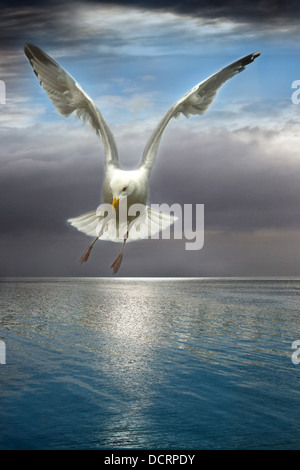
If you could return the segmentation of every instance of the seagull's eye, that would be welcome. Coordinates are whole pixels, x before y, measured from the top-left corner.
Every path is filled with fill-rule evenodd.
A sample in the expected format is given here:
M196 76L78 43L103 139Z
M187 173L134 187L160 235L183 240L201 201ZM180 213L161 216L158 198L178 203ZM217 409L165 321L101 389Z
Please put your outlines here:
M127 186L123 187L122 191L125 192L127 190Z

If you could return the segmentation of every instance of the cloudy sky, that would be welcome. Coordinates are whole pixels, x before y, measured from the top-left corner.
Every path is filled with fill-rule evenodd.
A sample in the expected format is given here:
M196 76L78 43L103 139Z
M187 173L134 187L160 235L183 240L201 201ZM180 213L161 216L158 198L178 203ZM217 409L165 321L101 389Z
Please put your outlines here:
M248 3L235 0L226 3L216 0L195 2L191 1L127 1L7 2L2 2L0 25L1 48L0 77L6 88L5 104L0 88L0 129L1 137L0 170L0 276L111 276L110 266L121 246L108 242L98 242L87 264L80 266L78 259L91 240L68 225L66 219L91 210L99 206L103 176L103 145L90 129L71 117L66 119L58 115L32 71L23 51L25 42L33 43L48 52L75 78L101 109L116 138L122 165L130 170L139 162L143 148L156 123L169 107L198 82L242 56L257 51L263 54L242 73L226 83L205 115L171 121L165 131L150 183L150 203L205 204L205 246L200 251L185 251L185 240L147 240L128 244L119 276L277 276L300 275L300 105L292 103L293 82L300 79L300 3L265 0Z

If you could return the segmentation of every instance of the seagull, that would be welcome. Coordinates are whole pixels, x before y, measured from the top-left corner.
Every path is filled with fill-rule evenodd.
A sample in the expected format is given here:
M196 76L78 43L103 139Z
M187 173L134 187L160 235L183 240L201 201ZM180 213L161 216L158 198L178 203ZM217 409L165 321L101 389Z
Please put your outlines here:
M68 118L72 113L83 122L89 124L98 137L102 140L105 156L105 177L102 190L102 204L95 210L73 218L67 219L69 223L80 231L95 238L80 258L81 264L87 261L94 245L99 240L108 240L122 243L122 248L119 254L111 266L113 274L117 273L121 265L126 242L149 237L174 224L175 217L155 210L147 206L149 178L156 159L162 135L169 122L174 118L178 118L181 114L188 118L191 115L203 115L213 101L219 88L229 79L243 70L259 56L262 52L257 52L247 55L232 63L198 84L174 104L163 116L147 142L139 165L133 170L125 170L121 168L118 159L118 152L114 137L102 114L95 104L76 81L51 57L37 46L30 44L25 44L24 51L32 67L42 86L58 112ZM129 216L130 210L135 204L144 207L144 211ZM121 209L126 211L127 217L121 217Z

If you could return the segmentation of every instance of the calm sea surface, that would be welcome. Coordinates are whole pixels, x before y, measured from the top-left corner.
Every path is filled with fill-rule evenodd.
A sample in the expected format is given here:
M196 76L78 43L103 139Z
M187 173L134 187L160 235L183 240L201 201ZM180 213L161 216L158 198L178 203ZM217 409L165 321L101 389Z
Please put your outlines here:
M0 364L0 449L133 449L162 450L241 449L300 449L300 364L292 363L292 354L298 351L291 348L293 341L300 340L300 279L179 279L25 278L0 280L0 338L6 345L6 364Z

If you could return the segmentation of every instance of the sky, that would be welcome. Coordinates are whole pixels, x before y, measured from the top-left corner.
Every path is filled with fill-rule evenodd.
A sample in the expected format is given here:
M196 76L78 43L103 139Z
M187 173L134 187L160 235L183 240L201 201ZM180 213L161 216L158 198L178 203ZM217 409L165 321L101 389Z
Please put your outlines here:
M115 136L122 166L129 170L139 163L147 139L163 114L194 85L246 54L262 50L261 56L223 86L206 114L171 121L164 133L150 181L149 204L204 204L204 247L200 250L186 251L185 240L144 240L128 244L118 276L196 276L203 277L234 276L300 276L300 106L296 88L292 88L293 81L300 80L300 8L298 2L256 0L252 2L230 1L110 1L22 2L16 1L2 2L0 22L1 53L0 58L0 131L1 135L0 166L0 276L112 276L110 265L122 246L109 242L97 242L88 262L80 266L79 257L92 240L69 225L67 219L95 209L101 201L101 187L104 175L104 157L102 143L89 128L71 116L67 119L58 114L37 80L23 51L25 43L32 43L44 49L70 73L99 107Z

